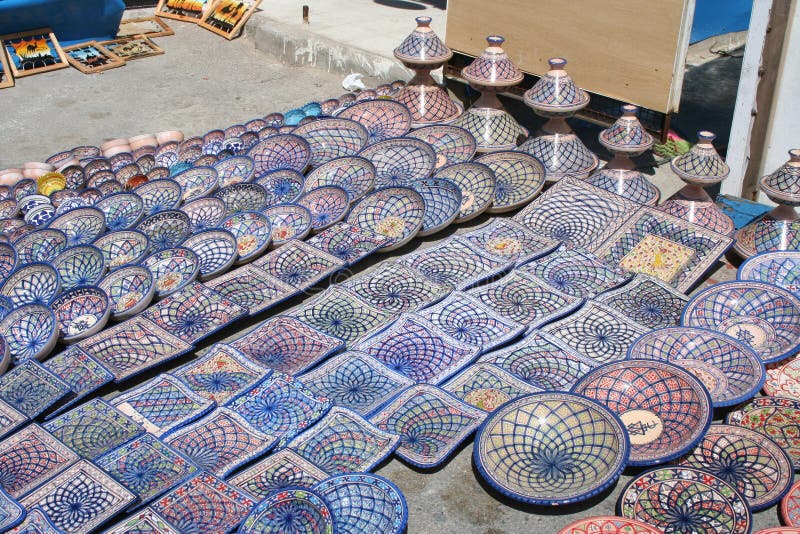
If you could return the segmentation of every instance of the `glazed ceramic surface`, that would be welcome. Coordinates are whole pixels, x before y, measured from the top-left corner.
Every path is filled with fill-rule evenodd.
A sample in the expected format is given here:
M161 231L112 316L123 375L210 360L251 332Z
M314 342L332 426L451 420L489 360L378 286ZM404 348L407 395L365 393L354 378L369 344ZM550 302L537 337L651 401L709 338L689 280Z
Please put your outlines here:
M800 299L800 251L780 251L763 253L750 258L739 267L737 274L737 280L752 280L760 282L774 284L794 293Z
M541 392L540 389L530 385L498 367L491 364L481 362L469 366L442 386L443 390L448 392L469 405L489 413L493 412L502 405L513 399L533 393Z
M233 156L228 158L222 159L211 166L217 171L219 187L223 187L237 183L250 181L253 176L255 168L255 163L253 159L248 156Z
M411 115L408 109L402 104L389 100L364 100L346 108L338 113L337 117L353 120L361 124L367 131L369 137L368 144L375 143L390 138L404 135L411 130Z
M111 315L115 320L120 320L136 314L146 308L154 296L156 285L150 270L144 267L132 265L114 271L101 280L98 285L108 296L110 301Z
M501 213L512 210L532 200L543 188L545 181L545 169L541 162L532 156L521 152L501 151L479 157L474 161L487 165L495 174L496 185L492 204L488 211L492 213Z
M255 165L254 173L257 177L267 172L282 169L290 169L299 172L303 172L309 163L311 156L311 148L309 144L304 138L291 134L281 134L262 140L248 150L247 155L253 158Z
M519 265L553 251L559 245L558 241L532 233L522 225L511 219L496 218L485 225L462 235L470 244L478 250L487 252L492 255L509 259Z
M255 506L240 527L238 532L245 534L258 534L266 532L312 532L322 534L331 534L335 533L334 520L326 500L318 493L307 488L289 486L276 491L269 495Z
M660 192L657 187L650 183L644 174L636 170L616 169L603 169L593 173L586 181L592 185L639 203L654 206L657 204L660 198Z
M310 144L311 156L309 163L312 167L317 167L333 159L348 156L354 155L367 144L369 137L366 129L359 123L352 120L341 118L324 118L298 127L292 133L302 137Z
M199 273L199 264L197 256L192 250L182 247L175 247L162 250L154 253L143 261L142 265L152 272L156 289L155 293L157 297L163 297L175 292L192 282Z
M462 196L460 187L450 180L439 178L427 178L410 182L410 187L420 193L425 203L425 215L422 228L419 233L420 237L433 234L449 226L459 215L462 202Z
M310 245L338 258L351 265L376 251L389 240L384 237L356 226L342 222L336 224L305 241Z
M564 527L558 534L595 534L599 533L612 534L662 534L662 531L641 521L615 516L595 516L577 520Z
M188 237L181 245L192 250L197 254L200 267L199 279L204 280L212 278L226 271L234 262L237 256L237 245L236 236L225 230L207 230Z
M19 267L8 276L0 288L0 294L8 298L15 307L28 304L48 305L60 290L61 284L57 271L48 263L30 263Z
M362 197L374 187L376 174L375 167L370 161L358 156L347 156L331 160L311 171L306 178L305 190L309 191L318 187L331 185L341 187L347 191L351 202L354 202Z
M318 482L327 478L326 474L315 465L288 449L283 449L268 456L251 467L232 477L227 481L232 485L241 489L258 498L264 498L276 490L292 486L312 487Z
M417 129L407 134L407 136L422 140L432 147L436 155L436 168L470 161L476 152L477 142L474 136L468 131L460 127L449 125L432 125Z
M312 232L317 233L327 228L340 221L345 215L349 208L349 196L346 190L337 186L323 186L304 193L297 201L297 204L308 209L311 216L311 226Z
M279 246L287 242L292 239L302 239L307 236L311 229L311 215L307 208L296 204L282 204L264 210L264 214L269 220L273 229L272 238L272 242L273 246Z
M631 274L623 269L611 266L592 254L580 249L562 249L545 256L521 267L521 271L532 274L559 291L577 298L592 298L608 290L619 286L631 279Z
M681 314L689 298L662 281L643 274L638 274L628 283L617 289L605 292L595 297L595 300L613 308L642 325L651 328L659 328L679 325Z
M196 233L202 231L216 228L225 216L226 212L225 203L220 199L213 197L207 197L198 199L181 206L180 211L184 212L189 218L192 233Z
M66 249L53 260L53 266L57 269L61 285L61 291L68 291L79 286L91 285L97 283L106 272L106 261L103 251L92 245L78 245Z
M86 207L82 208L76 208L68 211L51 220L47 227L60 230L66 234L68 241L68 245L88 244L106 230L105 219L103 212L95 208Z
M391 240L381 250L390 251L400 247L412 239L421 229L424 217L425 207L424 201L421 195L412 189L401 187L387 187L373 192L363 198L352 208L347 217L347 222L370 230Z
M466 162L447 166L436 172L435 178L447 179L455 183L460 188L462 200L459 213L454 222L459 223L468 221L478 216L489 208L493 201L496 188L496 179L493 170L485 165L473 162Z
M314 490L327 501L339 531L351 530L355 532L379 532L387 534L400 534L404 530L408 517L408 508L403 493L389 480L379 475L360 473L333 476L315 485Z
M152 215L161 211L176 209L181 204L182 196L182 190L180 184L173 180L169 179L160 179L156 180L152 180L136 188L133 192L139 195L143 202L145 215Z
M756 431L770 438L782 448L789 455L796 471L800 465L800 441L797 437L800 426L800 402L786 397L757 397L728 414L725 419L726 424L742 427Z
M563 115L570 115L589 104L589 95L577 86L565 69L568 60L561 58L549 58L548 63L550 68L530 90L526 91L524 97L525 103L538 114L547 117Z
M292 169L280 169L258 176L254 181L255 183L262 186L266 191L268 195L267 202L268 207L284 203L288 203L295 202L301 195L304 189L305 179L303 175L297 171Z
M51 229L44 229L32 232L21 237L13 242L13 248L8 249L8 244L3 247L2 277L6 278L17 264L22 265L27 263L42 262L46 263L50 262L67 247L67 237L61 230ZM16 254L12 254L15 250Z
M229 232L235 236L237 245L238 263L244 263L256 258L264 251L269 244L272 233L271 221L263 214L255 211L244 211L227 216L220 224L220 228Z
M150 249L150 243L147 235L140 231L136 230L121 230L105 234L94 241L93 245L101 251L105 259L106 264L111 271L126 265L138 263L145 257Z
M429 177L434 169L436 161L436 157L432 148L423 141L411 138L391 138L373 144L360 151L358 155L372 162L376 170L376 178L375 183L378 188L390 186L408 186L412 181Z
M107 227L113 231L128 229L132 227L140 220L144 213L144 204L142 199L136 193L118 193L104 198L95 206L102 211L105 217Z
M176 246L190 234L190 221L187 215L181 211L175 210L166 210L150 216L141 221L135 228L142 232L148 237L152 250L159 251Z
M188 201L208 195L216 189L218 185L218 174L215 168L208 166L196 166L179 173L172 177L181 187L183 201Z
M688 183L704 186L718 183L728 176L730 169L723 159L717 153L712 143L716 136L711 132L701 130L698 134L698 142L687 153L677 156L671 160L670 167L675 174Z

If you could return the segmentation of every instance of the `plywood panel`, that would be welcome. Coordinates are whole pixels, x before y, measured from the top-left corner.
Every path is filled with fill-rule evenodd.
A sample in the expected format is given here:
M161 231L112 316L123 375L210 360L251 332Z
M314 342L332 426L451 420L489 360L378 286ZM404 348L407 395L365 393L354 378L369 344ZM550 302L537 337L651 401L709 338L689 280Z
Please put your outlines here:
M569 62L567 69L578 84L590 91L662 112L677 111L688 37L695 0L448 0L447 43L454 50L474 56L479 55L485 46L485 36L497 33L506 37L505 49L518 67L526 72L539 75L547 70L547 57L564 56Z

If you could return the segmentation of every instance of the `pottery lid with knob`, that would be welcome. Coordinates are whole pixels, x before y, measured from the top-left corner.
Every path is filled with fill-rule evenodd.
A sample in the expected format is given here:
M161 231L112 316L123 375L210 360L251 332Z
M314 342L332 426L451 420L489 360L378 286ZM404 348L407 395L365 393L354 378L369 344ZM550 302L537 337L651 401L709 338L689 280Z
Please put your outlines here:
M545 111L551 113L573 113L587 106L590 100L588 93L577 86L565 69L568 60L561 58L550 58L548 61L550 68L524 95L524 102L535 111Z
M446 62L452 57L453 53L451 49L447 47L430 27L431 17L416 17L417 27L401 43L394 51L395 57L404 63L415 64L434 64Z
M760 183L761 189L769 198L777 203L796 205L800 202L800 149L793 149L789 151L790 159L774 172L761 178Z
M670 165L673 172L688 183L699 185L712 185L720 182L728 176L730 169L714 148L713 141L717 136L709 131L699 131L698 136L698 141L687 153L677 156L671 160Z
M484 52L469 65L462 69L462 76L471 84L491 87L512 86L521 82L525 75L515 66L501 46L506 40L501 36L493 35L486 38L488 45Z
M653 136L646 131L637 117L639 107L625 103L621 108L622 114L614 124L608 128L601 131L598 136L598 141L610 151L626 153L633 155L639 154L651 148L654 142Z

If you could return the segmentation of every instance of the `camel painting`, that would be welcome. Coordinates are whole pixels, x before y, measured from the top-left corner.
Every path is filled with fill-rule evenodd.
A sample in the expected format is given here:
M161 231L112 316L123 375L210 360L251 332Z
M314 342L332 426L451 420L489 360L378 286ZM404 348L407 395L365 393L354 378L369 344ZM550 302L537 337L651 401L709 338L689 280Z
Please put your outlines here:
M207 0L161 0L156 8L156 15L175 19L195 22L201 19L206 11L208 4Z
M208 14L198 24L229 39L231 39L240 33L243 26L258 6L261 0L257 0L254 2L247 0L216 0L213 5L209 8Z
M88 42L63 48L66 54L69 62L72 66L84 73L94 73L125 65L125 61L104 47L93 41Z
M40 29L20 33L0 36L2 47L10 60L10 69L15 77L21 77L51 70L63 68L68 66L67 59L54 34L48 29Z

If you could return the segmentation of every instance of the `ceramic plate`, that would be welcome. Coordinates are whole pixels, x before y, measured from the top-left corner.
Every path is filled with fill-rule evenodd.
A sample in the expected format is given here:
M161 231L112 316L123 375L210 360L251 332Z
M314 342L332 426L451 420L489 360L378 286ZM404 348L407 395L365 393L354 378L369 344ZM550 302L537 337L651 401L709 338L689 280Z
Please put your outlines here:
M279 169L258 176L253 182L261 186L267 191L267 207L275 206L279 204L295 202L301 195L304 189L305 179L303 175L297 171L292 169Z
M103 290L95 286L87 285L73 289L62 294L53 301L51 305L58 323L59 339L66 343L71 343L89 336L101 330L108 321L110 314L109 298Z
M161 298L173 293L194 281L199 273L199 264L197 256L192 250L182 247L175 247L162 250L154 253L143 261L142 265L152 272L154 280L156 297Z
M272 228L272 246L275 247L282 245L293 239L302 239L306 237L311 230L311 214L307 208L296 204L281 204L264 210L264 214L270 221Z
M246 211L258 211L264 209L268 204L269 194L264 187L256 183L241 183L228 186L221 189L215 193L215 197L220 199L225 203L226 213L231 214Z
M485 225L461 236L478 250L514 261L517 266L526 262L552 252L560 243L555 240L534 234L522 225L511 219L496 218Z
M450 125L432 125L417 129L407 134L408 137L419 139L431 145L436 155L436 168L454 164L467 162L471 160L476 151L477 142L473 135L465 129Z
M617 289L605 292L595 297L596 301L607 305L619 311L627 317L646 327L653 328L671 327L679 324L681 314L689 298L684 294L658 279L642 274L637 274L630 282Z
M87 207L82 207L70 210L51 220L48 225L48 228L58 229L64 232L67 236L69 246L81 244L88 244L105 231L105 218L102 211L95 208Z
M759 254L745 261L737 270L737 280L752 280L776 285L794 293L800 299L800 251L779 251Z
M594 534L598 533L611 534L663 534L661 530L638 520L614 516L596 516L574 521L559 531L558 534Z
M454 182L441 178L426 178L411 182L410 187L422 195L425 205L425 214L423 222L423 226L418 235L425 236L433 234L447 227L458 217L462 203L461 190Z
M347 191L351 202L355 202L372 190L375 184L376 169L374 165L368 160L358 156L347 156L329 161L311 171L306 178L304 190L308 191L319 187L332 185L341 187Z
M311 147L311 158L309 163L312 167L316 167L336 158L354 155L367 144L368 134L366 130L361 124L349 119L337 118L324 118L298 127L292 133L306 139Z
M309 144L304 138L291 134L281 134L264 139L249 149L247 155L253 158L255 163L254 174L259 177L265 173L280 169L290 169L302 173L307 166L311 158L311 148Z
M4 280L17 265L38 262L49 263L67 247L67 237L61 230L51 229L42 229L27 234L14 241L12 249L7 244L3 245L2 268L1 275ZM12 254L16 249L16 255Z
M800 468L800 417L800 402L784 397L757 397L726 415L725 423L757 431L771 439L789 454L796 471Z
M486 165L495 173L496 185L492 204L488 211L492 213L503 213L514 209L527 203L540 193L545 183L545 168L539 160L532 156L523 152L507 151L501 151L487 154L476 159L475 161Z
M603 292L621 285L631 279L633 275L623 269L611 266L592 254L580 249L561 249L521 267L522 271L533 275L558 290L568 295L578 298L592 298Z
M412 181L429 177L434 169L436 161L436 156L432 148L425 142L417 139L400 137L388 139L372 144L361 151L358 155L372 162L376 170L375 184L377 188L391 186L395 187L408 186Z
M60 290L60 281L57 271L50 264L34 262L19 267L8 276L0 288L0 294L8 298L14 307L26 304L33 304L48 305Z
M152 250L157 251L164 250L176 246L191 234L189 217L181 211L175 210L165 210L150 216L141 221L137 226L136 229L144 233L149 239Z
M355 204L347 217L347 222L370 230L391 240L381 250L386 252L397 249L412 239L422 227L425 209L424 201L421 195L412 189L401 187L389 187L374 191Z
M253 176L255 168L255 162L248 156L235 156L222 159L211 166L217 171L219 187L224 187L238 183L250 181Z
M111 316L116 320L121 320L138 313L148 306L154 295L156 287L152 274L148 268L132 265L114 271L101 280L98 285L108 296L110 300Z
M407 107L395 101L378 99L380 100L365 100L349 106L338 113L338 117L356 121L366 128L369 136L368 145L390 138L404 135L410 131L412 117Z
M300 486L308 488L328 477L325 473L310 462L288 449L281 449L256 463L251 467L232 477L227 481L232 485L241 489L255 497L264 498L276 490L291 486Z
M308 209L311 215L311 230L315 233L319 232L327 228L340 221L345 215L349 208L349 196L346 190L337 186L322 186L304 193L297 201L297 204Z
M487 413L491 413L510 400L533 393L541 392L541 389L527 383L496 366L487 363L479 362L469 366L442 386L443 390L448 392L464 402Z
M496 180L493 172L488 166L474 162L468 162L455 164L439 169L434 178L447 179L453 182L460 188L462 199L460 210L455 222L460 223L471 220L487 210L493 201L496 187Z

